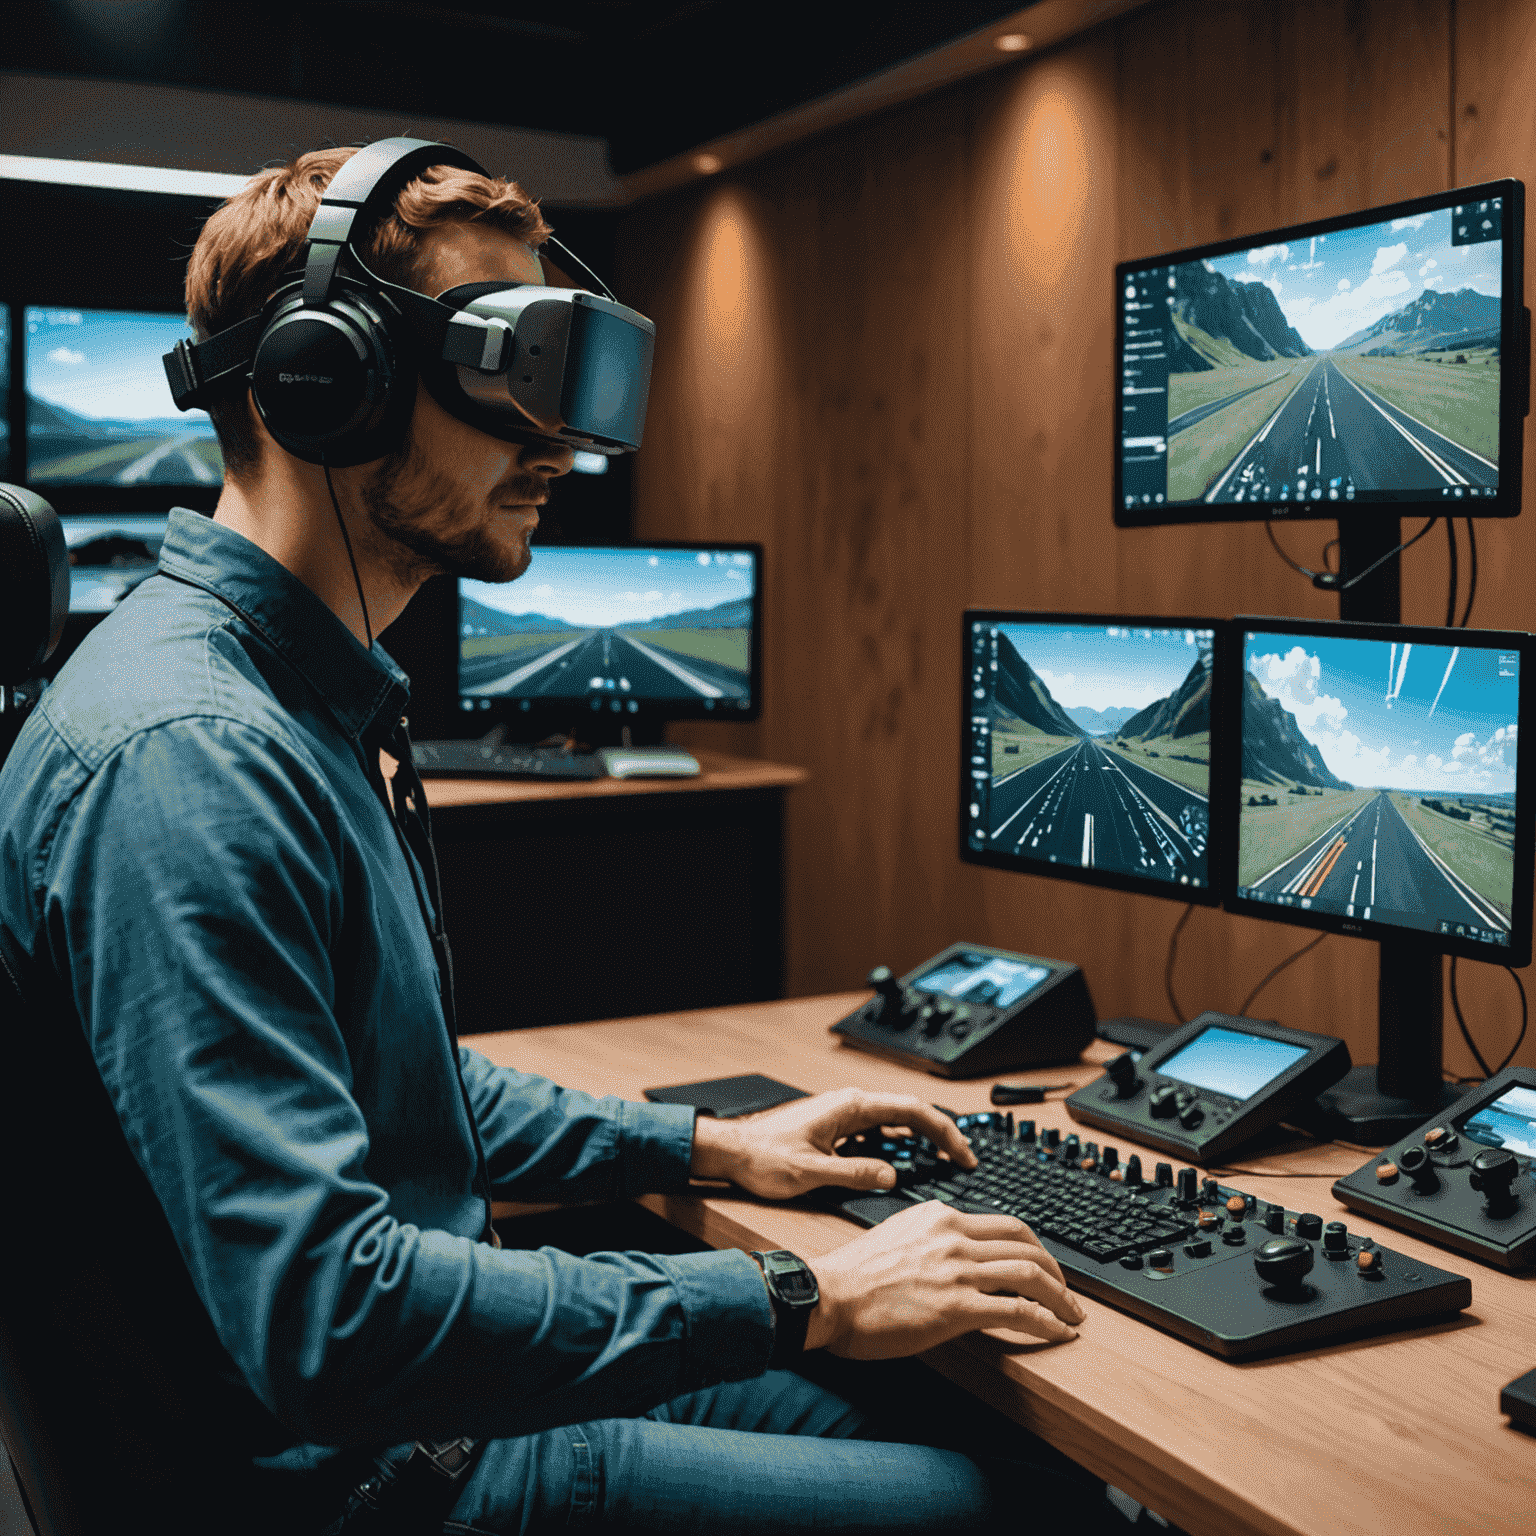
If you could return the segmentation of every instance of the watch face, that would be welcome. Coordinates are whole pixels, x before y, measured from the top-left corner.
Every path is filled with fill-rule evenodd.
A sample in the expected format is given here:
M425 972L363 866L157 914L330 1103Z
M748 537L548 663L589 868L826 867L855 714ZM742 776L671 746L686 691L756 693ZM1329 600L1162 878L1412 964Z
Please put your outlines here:
M818 1300L819 1294L814 1277L804 1262L790 1255L779 1256L778 1252L765 1256L774 1290L790 1305Z

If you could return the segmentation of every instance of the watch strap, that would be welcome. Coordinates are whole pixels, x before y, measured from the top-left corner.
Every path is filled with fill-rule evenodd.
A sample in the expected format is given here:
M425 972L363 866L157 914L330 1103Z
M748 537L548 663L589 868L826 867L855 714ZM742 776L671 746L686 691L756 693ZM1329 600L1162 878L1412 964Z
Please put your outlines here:
M751 1256L762 1270L772 1303L775 1319L774 1339L768 1369L778 1369L792 1365L804 1352L810 1317L820 1298L814 1275L805 1261L787 1250L751 1251ZM778 1283L775 1270L789 1270L801 1280L796 1289L809 1294L792 1295Z

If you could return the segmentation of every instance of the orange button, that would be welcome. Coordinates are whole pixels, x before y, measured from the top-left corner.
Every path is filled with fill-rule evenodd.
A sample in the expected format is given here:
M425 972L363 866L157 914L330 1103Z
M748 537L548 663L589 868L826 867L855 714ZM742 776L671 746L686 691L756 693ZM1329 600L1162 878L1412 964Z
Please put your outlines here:
M1246 1209L1246 1202L1243 1196L1235 1195L1226 1200L1226 1210L1235 1218L1240 1218Z
M1423 1138L1426 1145L1433 1147L1445 1138L1446 1132L1443 1127L1436 1127L1426 1132Z
M1357 1256L1357 1265L1359 1270L1364 1273L1378 1272L1381 1268L1381 1256L1376 1250L1362 1249Z
M1112 1181L1119 1182L1123 1182L1125 1177L1123 1166L1118 1166L1111 1170L1108 1176Z
M1220 1225L1220 1219L1213 1211L1201 1211L1197 1218L1197 1225L1202 1230L1211 1230Z
M1395 1182L1399 1175L1398 1167L1393 1162L1384 1162L1376 1167L1375 1173L1379 1183L1388 1184Z

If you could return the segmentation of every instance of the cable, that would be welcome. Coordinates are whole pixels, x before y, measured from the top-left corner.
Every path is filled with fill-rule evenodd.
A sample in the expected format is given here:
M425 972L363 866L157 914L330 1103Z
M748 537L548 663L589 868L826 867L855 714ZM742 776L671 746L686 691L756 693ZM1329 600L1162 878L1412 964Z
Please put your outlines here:
M1458 992L1457 957L1452 954L1450 966L1449 989L1455 1016L1462 1035L1484 1075L1482 1079L1453 1079L1458 1083L1485 1081L1501 1072L1510 1065L1524 1040L1528 1023L1528 1008L1526 992L1517 972L1511 967L1503 966L1517 986L1521 1003L1521 1027L1515 1043L1497 1068L1490 1069L1472 1038L1464 1018Z
M1176 958L1178 940L1181 932L1195 908L1195 904L1190 902L1176 924L1169 941L1164 974L1165 992L1175 1018L1181 1024L1188 1023L1176 998L1173 986L1173 974Z
M1478 574L1478 561L1474 519L1469 516L1466 521L1469 550L1469 581L1466 605L1463 611L1459 627L1467 627L1476 595Z
M361 607L367 641L367 647L371 654L373 647L373 639L368 612L349 537L332 482L330 467L322 455L322 462L327 486L348 555Z
M1267 986L1277 975L1323 941L1328 935L1325 931L1303 946L1273 968L1250 993L1237 1011L1239 1016L1247 1016L1248 1009Z
M1455 532L1455 519L1449 516L1444 519L1448 542L1448 594L1445 627L1452 627L1455 622L1456 601L1458 593L1459 578L1458 573L1458 551Z
M1431 516L1418 533L1381 556L1368 567L1346 581L1340 572L1329 569L1314 571L1301 565L1284 552L1275 537L1271 521L1266 519L1266 532L1273 547L1283 560L1299 573L1308 577L1319 590L1341 592L1348 590L1362 581L1388 560L1410 548L1427 534L1439 518Z

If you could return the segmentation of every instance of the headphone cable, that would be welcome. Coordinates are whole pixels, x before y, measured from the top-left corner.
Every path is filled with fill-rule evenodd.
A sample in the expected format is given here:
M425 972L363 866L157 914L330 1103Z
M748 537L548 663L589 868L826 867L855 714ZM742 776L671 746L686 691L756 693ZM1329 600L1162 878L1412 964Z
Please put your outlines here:
M367 608L349 537L332 481L330 467L323 454L321 460L327 487L346 548L359 599L367 637L367 648L371 654L373 647L373 637Z

